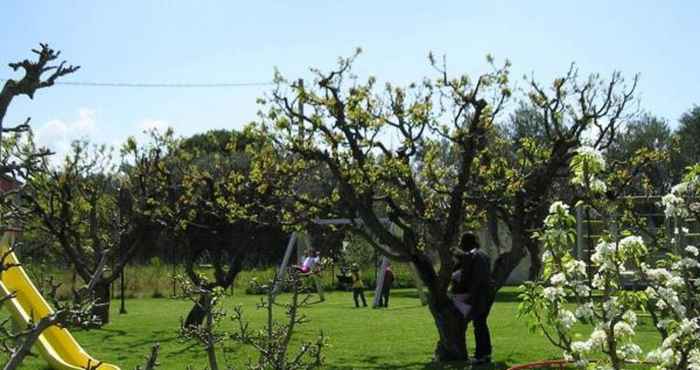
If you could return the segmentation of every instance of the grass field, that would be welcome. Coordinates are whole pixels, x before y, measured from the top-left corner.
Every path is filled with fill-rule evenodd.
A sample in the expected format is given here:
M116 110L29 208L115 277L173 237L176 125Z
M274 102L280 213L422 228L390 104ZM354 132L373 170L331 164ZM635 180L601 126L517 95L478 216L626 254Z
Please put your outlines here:
M431 317L426 308L421 306L413 290L393 290L389 308L378 310L367 308L355 309L350 292L328 292L325 302L313 305L303 311L312 320L297 332L297 336L312 340L322 329L330 344L325 353L327 369L432 369L443 368L429 364L436 340L436 333ZM142 360L154 343L161 343L160 369L184 369L188 364L197 370L206 368L205 357L200 346L178 341L176 333L180 318L186 314L191 306L189 302L164 298L158 299L145 298L127 300L128 315L118 315L118 301L114 301L112 307L113 322L101 329L74 333L85 349L99 359L119 365L123 369L134 369ZM517 293L515 288L504 288L500 293L489 320L494 346L494 364L486 369L503 369L516 364L561 357L561 352L547 343L542 336L529 333L524 322L517 317ZM253 325L262 325L264 312L255 308L261 297L241 294L227 298L223 305L230 310L237 304L241 304ZM254 354L247 349L234 346L221 354L222 360L238 369ZM643 347L650 347L657 339L653 329L647 320L643 320L638 330ZM30 358L22 369L46 369L45 363L39 358ZM473 345L472 334L469 332L469 346ZM461 368L464 366L454 365L445 368ZM231 322L225 322L225 326L230 327Z

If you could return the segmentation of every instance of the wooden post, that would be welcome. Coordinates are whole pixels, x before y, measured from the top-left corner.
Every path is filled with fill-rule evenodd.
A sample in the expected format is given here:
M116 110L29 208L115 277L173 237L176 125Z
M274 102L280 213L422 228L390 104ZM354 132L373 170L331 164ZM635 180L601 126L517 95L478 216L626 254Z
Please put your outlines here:
M585 246L584 227L584 205L580 204L576 206L576 244L575 257L582 260Z

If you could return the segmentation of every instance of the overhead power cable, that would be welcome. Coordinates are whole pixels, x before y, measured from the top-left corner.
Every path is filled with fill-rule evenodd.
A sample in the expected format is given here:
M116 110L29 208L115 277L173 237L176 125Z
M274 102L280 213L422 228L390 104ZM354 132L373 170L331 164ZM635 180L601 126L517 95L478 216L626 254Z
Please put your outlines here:
M265 86L269 86L274 85L274 82L249 82L227 83L139 83L117 82L92 82L70 81L55 81L56 85L78 86L99 87L109 87L132 88L221 88L242 87ZM9 79L0 79L3 83Z

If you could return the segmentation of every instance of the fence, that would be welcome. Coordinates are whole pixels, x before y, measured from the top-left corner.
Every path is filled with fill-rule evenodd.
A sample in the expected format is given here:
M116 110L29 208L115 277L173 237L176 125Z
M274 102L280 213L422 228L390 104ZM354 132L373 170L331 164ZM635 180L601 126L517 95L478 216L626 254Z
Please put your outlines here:
M674 234L674 225L664 214L660 196L629 196L624 199L630 202L635 216L643 222L644 230L641 236L648 245L657 245L663 248L658 253L663 253L663 249L669 250L670 236ZM589 266L588 270L590 275L591 258L594 252L596 244L603 233L615 225L605 225L605 221L601 219L599 214L589 207L578 205L576 209L576 224L577 236L576 245L573 253L575 257L582 260ZM691 244L700 242L700 222L692 217L685 220L690 231L685 235ZM664 241L665 245L658 245L660 240ZM656 256L652 256L652 261Z

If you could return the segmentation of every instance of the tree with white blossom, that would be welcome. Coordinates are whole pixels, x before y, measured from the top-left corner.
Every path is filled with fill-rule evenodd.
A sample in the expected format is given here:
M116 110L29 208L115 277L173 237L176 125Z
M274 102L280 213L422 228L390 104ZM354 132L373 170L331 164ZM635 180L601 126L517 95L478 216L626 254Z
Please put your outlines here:
M648 354L649 360L656 362L659 369L681 369L700 370L700 302L698 292L700 285L700 267L698 247L690 244L688 237L690 220L698 220L700 216L700 163L689 169L682 182L672 188L670 193L662 198L662 202L666 216L672 220L673 234L669 241L670 253L653 268L645 264L641 265L644 278L649 282L645 293L657 310L655 324L663 340L659 346Z
M530 318L531 329L542 331L550 342L564 351L565 358L573 360L578 368L599 369L622 369L629 363L648 361L658 369L700 369L700 335L698 313L700 306L696 294L700 265L697 260L697 247L687 245L685 222L693 212L697 217L698 204L693 202L699 189L698 182L700 166L689 172L685 182L675 187L663 200L667 216L673 218L676 227L671 244L674 251L659 261L652 262L648 247L641 237L633 234L634 227L618 216L624 211L624 202L613 197L600 195L609 195L606 172L607 166L601 153L590 147L580 147L571 163L572 183L580 187L583 193L582 202L600 215L607 227L598 241L589 266L572 255L576 239L576 221L566 204L557 201L552 204L542 230L535 235L542 245L543 273L539 281L526 283L523 287L521 314ZM651 306L655 308L654 322L663 339L658 348L647 354L635 343L637 312ZM648 287L645 291L630 291L622 288L626 273L634 270ZM580 340L581 333L574 328L578 324L594 328L584 340Z

